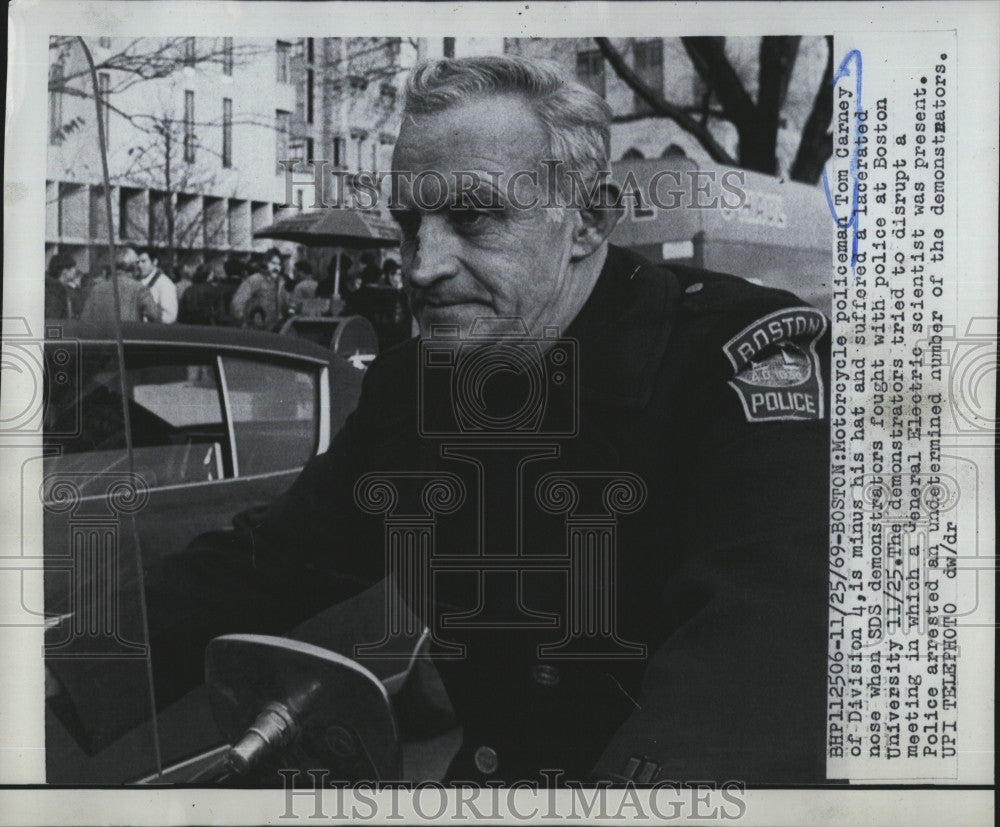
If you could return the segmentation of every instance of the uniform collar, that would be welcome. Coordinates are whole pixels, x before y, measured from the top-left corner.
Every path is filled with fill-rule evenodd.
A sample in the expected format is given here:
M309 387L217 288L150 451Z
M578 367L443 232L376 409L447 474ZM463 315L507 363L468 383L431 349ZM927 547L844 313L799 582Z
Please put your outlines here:
M642 408L649 400L671 331L679 302L680 288L677 278L667 269L655 266L643 257L610 244L606 261L592 293L577 316L565 332L565 337L578 340L580 353L582 398L598 400L616 407Z

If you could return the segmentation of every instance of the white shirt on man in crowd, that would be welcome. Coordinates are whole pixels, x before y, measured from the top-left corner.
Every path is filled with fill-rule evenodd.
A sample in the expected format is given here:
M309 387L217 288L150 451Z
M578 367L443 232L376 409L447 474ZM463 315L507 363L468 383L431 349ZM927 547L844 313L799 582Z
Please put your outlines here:
M138 262L139 280L149 289L160 308L161 314L161 322L166 323L176 323L178 312L178 300L176 288L173 282L158 266L158 260L145 251L139 255Z

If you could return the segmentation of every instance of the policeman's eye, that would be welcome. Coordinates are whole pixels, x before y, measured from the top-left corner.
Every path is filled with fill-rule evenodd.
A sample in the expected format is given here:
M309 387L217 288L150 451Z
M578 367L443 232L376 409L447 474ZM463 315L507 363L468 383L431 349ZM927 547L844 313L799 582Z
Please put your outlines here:
M448 212L449 220L454 226L464 229L473 229L481 227L491 215L490 211L465 207L451 207Z

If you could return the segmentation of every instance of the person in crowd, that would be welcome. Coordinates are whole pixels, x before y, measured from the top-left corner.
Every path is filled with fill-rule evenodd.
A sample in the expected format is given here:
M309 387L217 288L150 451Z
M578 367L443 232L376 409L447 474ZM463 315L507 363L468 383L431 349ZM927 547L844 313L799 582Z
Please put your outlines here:
M337 281L336 277L338 257L334 256L330 261L325 277L317 282L316 298L334 298L337 292ZM345 294L344 287L346 280L346 274L349 272L353 265L351 258L347 256L341 256L340 259L341 284L340 289L341 296Z
M246 272L247 267L247 263L244 259L230 254L222 265L224 280L231 281L238 285L242 280Z
M139 257L132 247L120 247L116 253L115 271L112 277L92 283L80 316L80 320L102 326L112 324L115 317L115 284L117 284L121 313L120 320L124 322L161 322L161 306L150 290L139 278Z
M306 260L297 260L294 266L295 279L290 298L290 306L295 313L301 313L304 302L316 297L318 282L314 277L312 265Z
M402 289L402 277L399 262L392 258L386 258L382 265L382 274L381 283L392 286L394 277L398 277L398 281L401 286L397 289Z
M375 254L368 252L363 252L360 258L361 270L360 276L363 285L374 285L379 283L382 279L382 272L377 263Z
M256 269L260 266L255 258L251 262L251 269L255 269L242 282L234 294L230 303L230 314L237 324L246 324L252 321L248 316L251 300L256 295L264 300L264 304L257 308L258 312L271 304L276 305L271 314L280 315L278 305L283 288L281 283L283 262L280 251L276 248L270 248L263 258L263 269ZM254 327L261 323L257 322Z
M81 276L77 269L76 261L70 253L58 252L50 259L45 280L45 318L58 319L73 319L78 317L83 307L84 299Z
M386 349L409 339L413 334L413 317L409 307L409 301L406 294L402 271L397 263L389 259L385 264L383 272L387 281L386 287L391 297L388 315L384 328L384 332L380 338L380 349Z
M250 269L257 270L246 277L234 294L230 303L230 312L236 323L257 329L275 330L287 314L289 303L289 292L286 287L283 271L284 261L278 248L270 248L263 258L263 269L252 259Z
M178 321L185 324L217 325L225 323L225 319L219 315L219 283L212 280L212 269L207 265L201 262L195 269L192 275L192 284L180 298Z
M159 266L157 254L152 248L139 251L137 277L145 287L149 289L160 308L160 320L164 323L176 323L178 306L176 289L173 281Z
M189 287L193 284L193 276L200 264L196 259L188 259L178 267L176 274L175 289L179 307L184 294Z

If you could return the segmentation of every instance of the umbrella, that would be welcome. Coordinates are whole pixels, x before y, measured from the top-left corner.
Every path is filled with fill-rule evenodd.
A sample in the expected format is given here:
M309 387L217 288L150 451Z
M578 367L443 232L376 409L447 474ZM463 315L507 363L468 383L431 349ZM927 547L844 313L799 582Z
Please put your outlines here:
M270 238L287 240L310 246L334 246L358 249L371 249L397 246L399 242L398 230L393 222L373 213L347 209L330 208L304 213L280 220L253 233L255 238Z
M336 208L327 208L282 219L254 233L254 238L271 238L296 242L308 246L348 247L354 249L371 249L393 247L399 244L398 228L395 223L373 212ZM334 294L340 295L342 251L337 250Z

